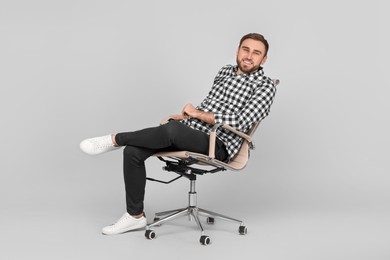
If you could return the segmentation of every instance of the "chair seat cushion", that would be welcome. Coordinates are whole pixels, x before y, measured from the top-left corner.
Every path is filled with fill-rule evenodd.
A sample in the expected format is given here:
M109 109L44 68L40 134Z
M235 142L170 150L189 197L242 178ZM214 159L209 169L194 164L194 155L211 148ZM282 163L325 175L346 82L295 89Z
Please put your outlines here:
M222 167L226 169L233 170L240 170L244 168L246 164L248 159L248 155L240 153L235 156L231 161L227 163L211 158L208 156L203 154L186 151L174 151L170 152L158 152L152 156L159 157L165 157L172 158L180 160L193 159L197 160L201 165L206 165L216 167Z

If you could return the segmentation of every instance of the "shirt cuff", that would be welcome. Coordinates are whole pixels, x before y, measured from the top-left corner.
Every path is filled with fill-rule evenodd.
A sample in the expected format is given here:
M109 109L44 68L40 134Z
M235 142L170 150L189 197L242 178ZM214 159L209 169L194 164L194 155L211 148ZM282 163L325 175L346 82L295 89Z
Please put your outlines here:
M216 124L219 123L223 123L223 114L221 113L214 113L214 119Z

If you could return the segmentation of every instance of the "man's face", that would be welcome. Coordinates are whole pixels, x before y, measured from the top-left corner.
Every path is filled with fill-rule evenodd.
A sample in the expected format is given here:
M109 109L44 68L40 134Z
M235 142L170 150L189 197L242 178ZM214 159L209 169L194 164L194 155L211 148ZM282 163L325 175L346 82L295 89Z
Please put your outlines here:
M258 70L262 64L264 64L266 60L265 51L265 45L261 42L256 40L250 39L245 39L242 43L237 52L237 61L238 69L237 74L248 73L254 72Z

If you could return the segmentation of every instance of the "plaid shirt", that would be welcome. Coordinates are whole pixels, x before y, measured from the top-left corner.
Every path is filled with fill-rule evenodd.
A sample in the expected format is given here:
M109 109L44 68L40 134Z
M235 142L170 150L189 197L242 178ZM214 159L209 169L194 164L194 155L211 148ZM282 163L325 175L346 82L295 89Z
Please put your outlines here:
M207 96L197 108L198 109L207 112L213 112L216 123L225 123L241 131L246 133L254 123L263 119L269 114L271 105L275 95L276 89L271 79L265 76L262 68L254 73L236 75L238 66L227 65L222 68L215 77L213 87ZM231 160L238 151L242 143L243 139L228 130L220 128L217 132L217 136L224 144ZM209 133L212 127L211 125L200 120L191 118L180 121L193 128L204 132Z

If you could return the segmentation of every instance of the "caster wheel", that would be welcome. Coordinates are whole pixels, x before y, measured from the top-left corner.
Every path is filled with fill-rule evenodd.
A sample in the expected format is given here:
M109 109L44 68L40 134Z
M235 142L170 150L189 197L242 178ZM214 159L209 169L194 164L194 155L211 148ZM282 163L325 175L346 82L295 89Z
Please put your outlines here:
M214 224L215 220L214 218L210 217L208 217L207 220L207 224Z
M204 235L205 236L201 236L200 241L200 242L202 245L206 245L210 244L211 241L209 237Z
M146 230L145 233L145 237L150 240L154 239L156 237L156 233L152 230Z
M247 233L247 228L244 226L240 226L239 229L239 234L242 235L246 235Z

